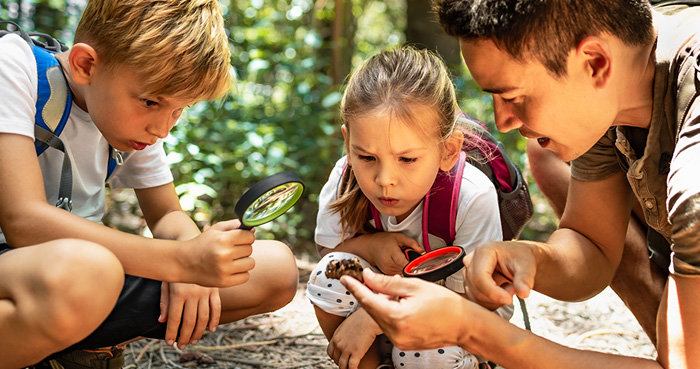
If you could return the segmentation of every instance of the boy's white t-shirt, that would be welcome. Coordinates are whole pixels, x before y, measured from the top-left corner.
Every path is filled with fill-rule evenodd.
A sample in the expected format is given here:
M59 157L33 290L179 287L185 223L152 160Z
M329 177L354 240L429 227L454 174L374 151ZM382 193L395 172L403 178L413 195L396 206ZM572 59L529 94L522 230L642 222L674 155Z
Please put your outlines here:
M105 182L109 152L109 144L94 124L89 114L73 103L69 118L63 131L59 137L63 142L72 164L73 180L72 200L73 206L72 213L95 222L100 222L105 212ZM0 134L18 134L34 139L34 131L38 81L35 58L29 46L21 37L14 35L7 35L0 38ZM167 163L162 140L141 151L123 153L124 163L116 168L109 180L110 188L150 188L173 182L173 177ZM51 204L56 204L63 160L63 153L53 148L49 148L38 157L43 177L47 200ZM5 236L0 232L0 242L5 242Z
M502 241L502 231L496 189L487 176L477 168L467 163L464 170L458 201L454 245L462 246L468 254L480 243ZM315 242L322 247L333 249L345 239L350 238L351 234L341 235L340 214L330 212L327 206L338 198L338 189L346 161L346 156L337 161L326 183L323 187L319 196L319 208L315 232ZM408 217L398 224L395 217L380 214L383 230L389 232L400 232L416 240L423 247L422 225L423 201L421 202ZM457 292L463 292L463 278L461 272L449 277L446 283L447 287ZM431 249L438 249L446 246L445 241L435 235L429 235Z

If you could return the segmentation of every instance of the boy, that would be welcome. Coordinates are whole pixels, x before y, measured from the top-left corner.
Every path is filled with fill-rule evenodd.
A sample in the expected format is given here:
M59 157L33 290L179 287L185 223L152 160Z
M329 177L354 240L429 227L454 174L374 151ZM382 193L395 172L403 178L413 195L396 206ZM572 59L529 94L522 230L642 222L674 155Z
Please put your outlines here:
M571 161L572 178L559 228L546 243L521 241L485 244L464 260L468 268L466 282L472 298L486 306L510 303L513 293L525 298L533 288L556 298L575 301L593 296L609 284L621 260L634 201L641 205L647 225L661 236L649 243L654 252L670 254L671 269L658 312L657 333L658 362L568 349L493 319L469 302L461 302L461 313L435 311L456 299L436 290L429 308L416 291L429 288L417 282L391 281L367 274L364 281L376 291L403 296L399 303L376 297L350 278L344 279L366 309L374 315L395 344L407 347L454 343L507 367L568 368L659 368L699 367L700 359L700 337L695 333L700 325L700 312L696 306L700 293L700 239L700 193L696 125L700 120L699 83L700 9L675 4L653 12L647 0L541 0L503 1L437 0L436 10L445 31L459 39L465 62L478 85L493 95L496 124L501 131L516 129L564 161ZM435 335L418 334L423 324L434 328ZM452 325L459 320L459 332L455 334L443 327Z
M166 137L185 107L198 101L218 98L228 91L230 84L230 55L220 7L217 0L89 0L75 34L75 44L70 51L56 56L70 87L74 103L68 123L60 137L73 164L72 213L56 207L63 154L51 148L37 158L33 142L37 76L36 63L27 42L14 34L0 37L0 161L0 221L2 249L0 256L0 368L17 368L33 364L50 355L67 368L75 350L112 346L141 336L161 338L182 348L199 340L206 329L214 330L218 324L281 308L294 297L298 279L294 258L287 246L275 241L256 241L252 231L238 230L238 220L220 222L202 233L180 207L166 162L161 139ZM120 156L121 162L108 181L112 188L133 187L154 239L128 234L99 225L105 206L104 192L108 155Z

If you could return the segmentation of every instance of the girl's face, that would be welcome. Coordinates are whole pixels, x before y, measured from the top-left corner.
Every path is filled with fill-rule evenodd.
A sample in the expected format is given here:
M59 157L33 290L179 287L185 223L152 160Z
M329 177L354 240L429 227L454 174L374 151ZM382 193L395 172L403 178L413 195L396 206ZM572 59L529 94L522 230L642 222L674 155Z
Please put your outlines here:
M454 163L450 155L442 155L446 151L434 132L427 136L425 131L392 116L387 112L369 112L348 122L349 128L343 125L342 129L348 154L348 162L352 167L361 190L377 209L380 213L397 217L397 221L403 221L416 207L432 186L439 169L448 170ZM429 127L437 127L437 116L431 108L419 106L412 109L414 121Z

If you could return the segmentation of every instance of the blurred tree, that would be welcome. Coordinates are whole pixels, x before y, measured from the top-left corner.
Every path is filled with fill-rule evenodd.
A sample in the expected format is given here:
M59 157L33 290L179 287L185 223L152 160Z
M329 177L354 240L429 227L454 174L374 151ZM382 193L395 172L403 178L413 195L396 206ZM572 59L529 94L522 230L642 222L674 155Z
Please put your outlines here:
M462 62L456 42L442 34L425 0L220 0L231 42L232 58L231 63L238 82L234 91L219 101L198 103L186 111L166 141L166 148L183 208L201 225L235 217L234 205L243 192L258 180L280 171L291 170L297 171L308 186L299 204L278 220L258 228L257 237L283 239L298 253L312 252L318 194L334 163L343 153L338 108L344 81L349 72L368 56L382 49L408 42L438 49L452 69L462 108L488 123L494 132L491 98L476 86ZM86 0L0 0L0 18L14 20L27 29L49 33L71 44L74 30ZM139 210L131 191L112 191L105 223L129 232L147 233L144 222L137 217ZM511 158L525 168L524 140L516 133L499 135L508 148ZM545 211L523 235L527 238L540 238L550 230L554 218Z

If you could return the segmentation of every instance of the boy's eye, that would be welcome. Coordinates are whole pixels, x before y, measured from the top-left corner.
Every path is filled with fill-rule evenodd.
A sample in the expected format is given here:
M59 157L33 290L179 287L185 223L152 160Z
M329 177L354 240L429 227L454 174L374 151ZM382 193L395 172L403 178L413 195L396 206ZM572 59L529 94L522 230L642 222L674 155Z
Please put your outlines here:
M141 103L146 107L150 107L157 106L158 104L158 103L152 100L142 98L141 100L140 98Z
M417 159L418 158L401 157L398 159L402 162L407 163L412 163L416 161Z

